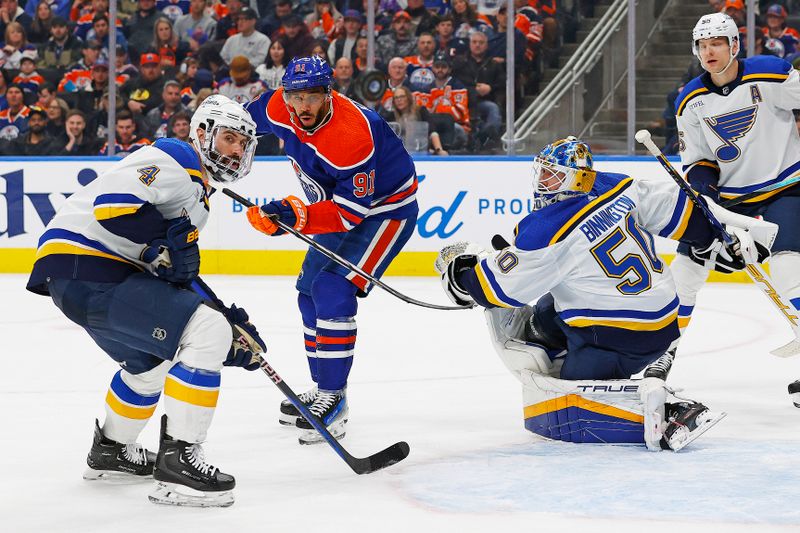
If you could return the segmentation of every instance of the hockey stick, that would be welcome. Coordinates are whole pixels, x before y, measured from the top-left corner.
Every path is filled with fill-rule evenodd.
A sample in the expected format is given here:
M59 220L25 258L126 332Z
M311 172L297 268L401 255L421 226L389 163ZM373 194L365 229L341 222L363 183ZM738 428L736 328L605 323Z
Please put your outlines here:
M457 310L470 309L474 306L448 306L429 303L414 299L403 294L382 282L382 281L367 273L357 266L316 242L313 239L278 220L272 219L275 224L282 229L303 241L316 250L333 261L357 274L375 285L380 287L394 296L405 302L427 308L442 310ZM223 188L222 192L246 207L252 207L255 205L247 199L234 192L227 188Z
M721 206L727 208L734 206L769 192L777 190L800 182L800 176L795 176L783 180L774 184L766 186L758 190L721 202L720 203Z
M777 357L788 357L800 354L800 329L797 316L791 313L792 307L786 304L787 299L778 293L770 282L770 278L764 271L761 265L754 263L746 266L746 271L753 281L769 299L790 324L794 332L796 339L786 345L769 352ZM652 140L649 130L639 130L635 136L636 140L645 146L652 155L660 162L662 166L695 206L702 212L709 221L720 233L725 243L730 245L734 240L705 204L701 202L695 192L671 164Z
M354 457L330 434L325 425L317 416L310 412L308 408L270 365L263 355L257 355L261 369L302 415L348 465L354 472L360 475L374 472L392 465L401 461L407 457L410 451L408 443L401 441L394 444L381 451L363 458ZM191 283L191 289L205 299L206 304L218 311L222 311L226 306L213 292L203 280L198 277Z

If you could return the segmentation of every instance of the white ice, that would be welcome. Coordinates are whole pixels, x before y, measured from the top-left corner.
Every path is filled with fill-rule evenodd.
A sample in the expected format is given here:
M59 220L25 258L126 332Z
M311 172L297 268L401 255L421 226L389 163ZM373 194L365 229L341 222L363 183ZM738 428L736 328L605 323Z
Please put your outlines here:
M127 532L440 531L639 531L648 526L674 531L799 531L800 523L798 451L800 412L789 400L786 385L800 377L800 359L777 359L767 352L791 339L789 329L753 285L711 284L702 290L694 318L670 378L672 385L686 388L684 393L730 416L681 453L649 453L642 448L567 444L539 439L523 429L520 388L492 351L480 311L434 311L408 305L379 290L359 303L357 352L349 385L350 421L343 444L355 456L365 456L401 439L410 442L411 454L405 461L372 475L357 476L325 445L300 447L295 430L277 425L277 408L282 396L263 373L225 368L220 402L205 449L211 462L237 477L236 503L229 509L194 509L153 506L146 499L151 483L112 486L81 480L95 417L102 417L104 397L115 366L78 327L66 320L48 299L24 292L24 275L0 275L0 335L5 369L0 375L0 400L3 428L0 432L0 530L4 532ZM207 277L222 299L245 306L269 344L268 360L297 393L309 384L292 279L285 277ZM385 278L391 286L417 299L447 303L433 278ZM153 418L141 437L145 446L157 447L157 418Z

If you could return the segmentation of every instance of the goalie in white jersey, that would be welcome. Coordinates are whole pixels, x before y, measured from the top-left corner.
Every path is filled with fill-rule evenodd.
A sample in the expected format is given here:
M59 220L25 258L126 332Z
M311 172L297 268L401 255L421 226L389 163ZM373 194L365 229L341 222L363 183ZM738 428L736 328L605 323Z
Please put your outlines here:
M800 74L787 62L777 57L757 56L741 60L736 59L741 45L737 25L727 14L715 13L701 17L692 31L692 49L706 72L689 82L677 99L675 105L681 160L686 177L693 189L724 206L732 201L731 211L748 216L763 216L764 220L779 224L780 230L772 247L770 263L771 277L778 291L787 296L796 311L800 310L800 190L797 181L800 177L800 140L792 110L800 108ZM705 257L694 254L682 245L672 267L681 301L680 324L683 329L687 325L695 304L696 294L707 278L708 270L703 264Z
M96 423L85 479L100 479L124 475L158 480L157 487L150 499L157 503L203 506L226 506L233 503L234 478L205 461L200 443L204 441L217 404L222 366L241 366L253 371L258 367L252 356L265 346L243 310L234 306L221 311L202 305L203 297L186 287L198 276L200 261L198 237L209 215L209 179L223 183L237 180L249 173L255 147L255 125L244 108L223 96L213 95L204 101L191 120L191 144L173 139L162 139L129 155L66 200L40 237L36 260L26 288L38 294L49 295L67 317L85 329L99 347L122 366L112 379L106 398L106 418L102 427ZM156 407L163 390L164 401L159 454L150 453L135 442ZM251 335L252 343L243 343L233 332L234 325Z
M682 241L699 248L714 250L718 260L733 269L745 268L746 261L753 261L755 245L747 232L728 226L739 242L727 248L709 221L672 181L640 181L624 175L593 171L590 147L571 136L547 146L534 160L534 210L516 226L514 243L493 253L483 252L475 245L445 248L436 262L450 299L462 305L474 302L486 308L492 334L501 357L526 385L526 428L548 437L576 442L645 442L651 449L679 449L720 418L696 402L667 403L663 381L652 378L644 381L629 379L664 354L678 338L678 299L669 269L655 253L653 234ZM608 380L621 380L616 400L607 400ZM562 362L553 359L556 353L567 350ZM537 302L532 310L527 303ZM591 394L600 389L600 397Z

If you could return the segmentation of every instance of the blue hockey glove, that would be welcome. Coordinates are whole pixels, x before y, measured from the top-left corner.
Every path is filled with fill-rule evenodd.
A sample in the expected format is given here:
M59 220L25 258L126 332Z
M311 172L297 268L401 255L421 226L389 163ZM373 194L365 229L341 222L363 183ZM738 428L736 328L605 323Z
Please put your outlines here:
M139 259L154 266L155 275L173 283L187 283L199 275L200 255L198 244L199 233L197 228L191 223L188 217L182 217L168 221L169 225L165 237L151 241L142 252Z
M232 304L231 307L224 310L223 314L232 326L234 332L233 345L228 357L230 363L226 361L225 365L230 366L242 366L249 370L255 370L259 365L258 359L253 359L253 355L267 352L266 344L259 334L255 326L249 321L249 317L245 310ZM239 354L235 353L237 350L249 353L249 357L246 353ZM243 362L247 364L240 364L237 362ZM251 360L256 361L251 364Z
M261 360L259 356L241 345L236 341L234 341L226 359L223 363L224 366L235 366L244 368L245 370L252 371L257 370L260 366Z

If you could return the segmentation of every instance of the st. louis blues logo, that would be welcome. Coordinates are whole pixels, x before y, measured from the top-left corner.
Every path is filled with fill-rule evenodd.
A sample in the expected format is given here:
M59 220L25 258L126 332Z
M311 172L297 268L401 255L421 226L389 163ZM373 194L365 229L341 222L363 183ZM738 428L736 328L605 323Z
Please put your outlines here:
M755 123L758 106L754 105L743 109L712 117L705 118L704 121L717 137L725 143L715 151L716 159L721 162L730 162L736 160L741 154L741 149L734 143L748 133Z

